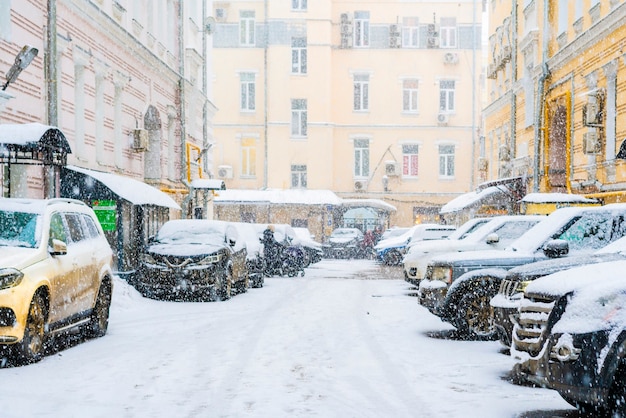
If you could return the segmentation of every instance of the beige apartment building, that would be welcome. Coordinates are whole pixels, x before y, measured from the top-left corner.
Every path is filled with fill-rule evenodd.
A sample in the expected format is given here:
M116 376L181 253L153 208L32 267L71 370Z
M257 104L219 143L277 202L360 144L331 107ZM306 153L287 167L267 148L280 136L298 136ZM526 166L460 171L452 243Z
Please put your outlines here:
M480 148L478 169L485 180L522 179L525 192L550 192L571 193L599 199L604 203L626 201L626 115L623 110L626 103L626 53L626 2L622 0L527 0L509 1L489 0L489 42L487 84L488 103L484 110L485 124L485 139Z
M376 199L397 208L391 215L390 225L409 226L415 223L438 220L440 207L454 197L471 190L476 186L474 158L481 132L481 29L482 1L362 1L252 0L248 1L213 1L213 13L216 23L212 37L213 77L212 88L218 110L214 120L214 175L225 181L228 189L275 189L330 190L343 199ZM230 218L238 218L241 214L231 208Z

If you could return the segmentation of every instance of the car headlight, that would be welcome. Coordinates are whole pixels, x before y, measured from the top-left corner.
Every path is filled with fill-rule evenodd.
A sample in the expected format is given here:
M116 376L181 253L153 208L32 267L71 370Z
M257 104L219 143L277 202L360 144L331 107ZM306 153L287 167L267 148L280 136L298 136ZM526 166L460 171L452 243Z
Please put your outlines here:
M431 271L431 275L430 279L443 281L451 285L452 273L452 268L447 266L434 266Z
M0 289L4 289L16 286L20 283L24 275L22 272L14 268L4 268L0 270Z
M523 281L519 283L516 290L516 293L523 293L529 284L533 282L531 281Z
M221 258L221 255L219 254L213 254L215 255L210 255L201 260L198 264L202 265L213 264L219 262Z
M156 260L150 254L146 253L142 254L142 261L147 264L157 264Z

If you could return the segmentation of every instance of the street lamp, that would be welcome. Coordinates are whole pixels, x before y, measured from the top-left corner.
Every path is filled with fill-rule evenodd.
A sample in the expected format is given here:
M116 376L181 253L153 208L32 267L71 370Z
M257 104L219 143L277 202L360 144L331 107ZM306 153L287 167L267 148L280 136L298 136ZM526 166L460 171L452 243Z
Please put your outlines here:
M14 63L6 74L6 80L7 80L2 89L3 91L7 88L9 84L15 81L23 69L27 67L38 53L38 49L35 48L28 45L25 45L17 55Z

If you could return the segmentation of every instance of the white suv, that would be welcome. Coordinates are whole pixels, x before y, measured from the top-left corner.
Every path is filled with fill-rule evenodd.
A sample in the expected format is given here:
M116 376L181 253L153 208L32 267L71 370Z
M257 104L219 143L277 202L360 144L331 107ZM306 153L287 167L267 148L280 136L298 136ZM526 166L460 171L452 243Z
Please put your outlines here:
M96 337L104 335L107 330L112 291L112 252L96 216L92 209L82 202L70 199L24 199L0 198L0 247L2 251L0 258L0 343L19 363L28 363L40 360L44 353L47 339L56 334L80 328L87 336Z

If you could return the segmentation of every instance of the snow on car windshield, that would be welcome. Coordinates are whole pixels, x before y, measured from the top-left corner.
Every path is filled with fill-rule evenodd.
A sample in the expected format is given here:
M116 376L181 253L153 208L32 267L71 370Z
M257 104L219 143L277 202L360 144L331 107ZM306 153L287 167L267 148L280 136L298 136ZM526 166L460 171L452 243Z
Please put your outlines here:
M218 223L197 221L172 221L165 224L158 233L156 239L158 242L168 244L200 244L213 243L223 241L224 237L224 231L222 226Z
M39 234L37 226L40 216L34 213L17 212L9 211L0 211L0 246L12 246L33 248L36 247L39 241Z

